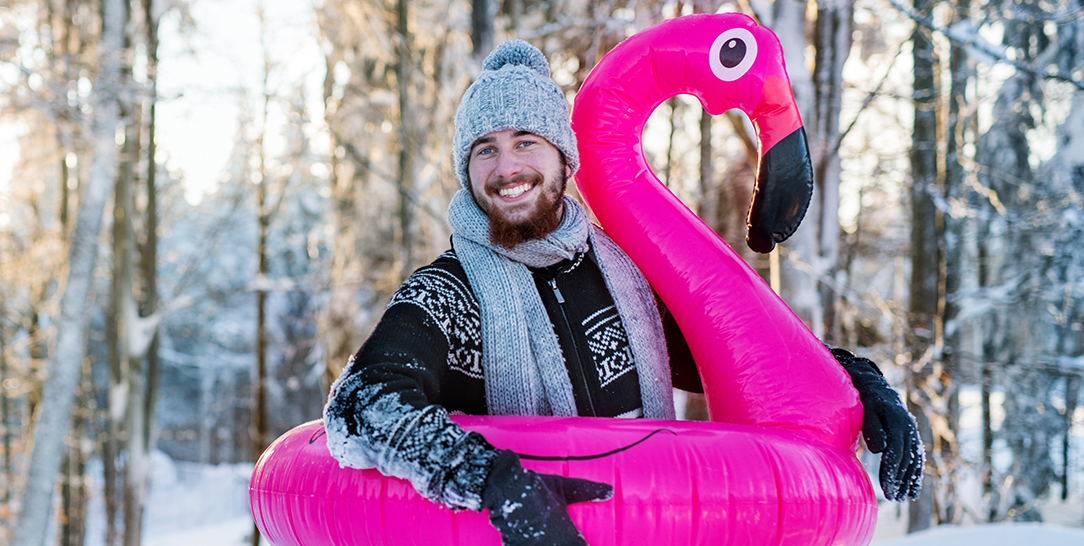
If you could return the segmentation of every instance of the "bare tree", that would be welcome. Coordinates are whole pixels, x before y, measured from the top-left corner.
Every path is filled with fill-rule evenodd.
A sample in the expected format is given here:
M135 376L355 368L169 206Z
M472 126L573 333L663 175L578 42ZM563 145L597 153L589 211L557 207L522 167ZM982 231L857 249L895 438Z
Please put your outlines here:
M259 281L267 281L269 272L269 259L268 236L273 216L278 211L284 197L285 177L278 192L274 195L267 166L268 161L265 140L267 133L269 107L274 97L269 84L270 75L273 68L267 41L270 37L267 30L268 24L264 6L261 1L257 6L257 16L260 22L261 46L263 57L261 93L262 104L259 132L255 145L258 161L256 197L257 205L256 210L258 230L258 237L256 250L258 266L257 273ZM268 314L267 309L268 291L265 286L257 286L256 291L257 318L255 351L256 369L254 381L254 400L251 435L253 461L257 460L269 443L268 433L266 393L268 377ZM252 546L259 546L260 534L258 527L253 525Z
M399 265L403 279L413 269L414 206L409 197L413 193L415 184L414 157L419 150L418 128L414 119L414 110L417 106L412 102L410 94L414 84L413 38L410 31L409 0L396 0L396 31L395 38L397 59L395 73L398 92L399 118L399 158L398 162L399 212L399 244L400 252Z
M138 246L140 259L138 264L133 264L133 276L141 281L139 301L127 304L135 331L129 333L135 337L129 345L130 359L143 365L134 367L129 384L129 402L128 451L125 480L125 546L139 546L142 538L144 511L149 489L151 453L155 444L154 421L158 376L158 326L161 320L157 292L157 183L155 133L156 128L158 23L160 16L152 0L142 0L140 5L143 17L141 26L144 33L147 77L147 96L136 108L145 108L147 117L145 138L146 146L143 156L145 165L142 220L143 243L134 240L127 246Z
M931 435L937 437L936 475L939 482L937 488L931 492L939 508L938 513L940 522L958 523L963 514L960 498L957 493L958 474L962 469L955 434L959 429L959 386L964 378L960 352L963 347L962 328L952 327L961 310L957 297L965 285L965 257L968 249L974 246L972 222L956 207L942 213L942 247L944 254L943 286L944 302L941 308L941 321L944 331L942 358L944 371L942 399L939 404L944 420L931 427ZM958 202L965 195L966 173L962 156L964 147L969 141L974 143L974 111L970 106L967 86L974 76L974 68L964 47L954 44L950 48L949 70L951 79L947 101L944 137L945 147L943 196L946 202ZM954 7L953 20L958 23L969 20L970 0L959 0Z
M326 120L336 147L332 162L333 230L328 304L321 315L328 384L337 375L374 323L379 310L412 267L416 256L431 256L447 247L449 231L444 216L448 201L459 185L451 165L451 121L458 98L472 74L469 28L450 5L327 1L317 15L323 41L327 44L329 69L324 92Z
M914 121L911 154L911 183L909 195L911 212L910 248L911 278L909 292L908 323L910 332L908 348L915 362L908 381L907 398L908 408L918 419L920 433L926 446L932 446L932 434L928 415L929 403L924 391L933 374L939 299L938 284L940 267L938 213L932 197L939 180L937 148L937 112L939 95L934 67L937 61L930 30L917 25L911 37L913 51L914 81L913 87ZM932 480L928 473L924 476L923 495L909 508L908 533L929 528L933 519ZM936 3L927 0L915 5L920 14L930 11Z
M114 138L119 116L117 98L120 81L121 54L123 47L124 5L118 0L102 0L101 67L96 79L93 128L94 155L90 175L80 204L69 257L69 272L61 308L56 354L43 395L50 403L43 406L35 424L34 445L23 501L23 508L13 542L18 546L41 546L44 542L54 485L61 460L63 439L69 428L71 412L85 348L86 307L98 249L97 240L100 229L102 213L113 183L116 153Z
M471 35L473 47L473 55L476 62L480 63L489 52L495 47L494 38L495 33L494 22L496 15L496 0L472 0L471 20L472 24ZM511 2L517 6L517 2ZM516 19L515 14L512 19Z
M778 251L780 286L780 295L817 336L824 336L824 309L817 283L818 277L826 273L819 258L821 204L820 193L816 191L808 209L802 226ZM806 29L807 2L803 0L775 0L768 9L758 10L757 15L761 22L773 30L780 40L795 100L803 120L814 121L818 95L813 76L805 62L805 53L808 40ZM811 152L819 151L815 141L811 141Z
M838 315L838 297L834 280L838 268L840 232L839 217L839 189L841 170L839 147L843 136L840 125L840 114L844 90L843 67L850 53L853 39L853 0L837 0L830 2L818 2L814 36L815 60L813 75L815 94L815 108L811 115L814 134L810 140L814 155L814 168L819 217L813 216L806 220L807 225L812 224L818 234L816 261L821 264L829 281L819 283L820 303L823 309L825 342L836 344L841 342L841 325Z

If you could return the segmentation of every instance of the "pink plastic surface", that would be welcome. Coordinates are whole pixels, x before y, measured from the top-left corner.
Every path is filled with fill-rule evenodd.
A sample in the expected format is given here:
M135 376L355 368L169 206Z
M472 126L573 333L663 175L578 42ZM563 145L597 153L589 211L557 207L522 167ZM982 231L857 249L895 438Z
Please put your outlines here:
M460 425L480 433L496 446L534 455L561 456L598 454L632 444L658 429L667 429L626 450L604 458L565 462L524 461L524 465L538 471L612 483L616 494L610 501L569 506L572 517L591 545L832 545L868 544L876 522L876 503L870 481L853 453L861 420L861 407L847 377L827 351L761 279L657 180L644 159L639 135L655 106L680 92L696 95L713 115L737 106L751 116L763 151L800 126L776 36L739 14L677 18L635 35L603 58L577 96L572 115L581 153L580 190L606 231L632 256L675 315L697 359L714 423L576 418L502 417L458 417ZM274 545L498 545L501 540L484 513L450 511L419 496L407 482L367 470L341 469L327 450L320 421L295 428L272 444L257 463L249 489L253 515L265 537ZM727 32L756 38L756 60L734 70L712 66L709 55Z
M742 14L686 16L657 25L626 40L605 56L587 78L575 100L571 119L578 138L581 166L576 181L582 195L605 230L634 260L671 310L688 341L704 383L712 420L793 430L844 448L854 448L861 422L861 406L847 376L828 351L758 275L656 178L642 153L641 134L649 116L660 103L682 92L698 97L708 112L717 115L735 107L747 112L758 132L762 153L801 125L784 67L782 50L774 34ZM745 74L733 81L721 81L713 72L708 53L717 37L736 30L756 39L756 58Z
M532 417L456 417L460 424L483 435L498 446L536 455L591 455L633 444L659 428L667 429L626 450L605 458L583 461L523 461L526 467L542 472L585 478L614 484L615 494L610 501L570 505L570 515L591 546L696 545L707 544L723 546L866 544L875 524L876 508L868 478L852 453L820 443L810 443L786 432L719 423ZM500 538L484 513L450 510L421 498L406 481L385 477L374 470L340 469L327 452L322 422L314 421L295 428L277 440L262 457L254 472L250 496L254 515L266 539L277 546L360 545L500 545Z

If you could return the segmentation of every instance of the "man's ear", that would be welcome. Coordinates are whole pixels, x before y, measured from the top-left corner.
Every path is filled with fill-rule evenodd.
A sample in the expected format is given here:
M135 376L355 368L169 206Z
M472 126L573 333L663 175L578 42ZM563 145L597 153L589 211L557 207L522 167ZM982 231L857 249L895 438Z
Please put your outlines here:
M572 171L571 166L566 164L564 167L565 168L566 176L565 175L566 180L570 180L572 176Z

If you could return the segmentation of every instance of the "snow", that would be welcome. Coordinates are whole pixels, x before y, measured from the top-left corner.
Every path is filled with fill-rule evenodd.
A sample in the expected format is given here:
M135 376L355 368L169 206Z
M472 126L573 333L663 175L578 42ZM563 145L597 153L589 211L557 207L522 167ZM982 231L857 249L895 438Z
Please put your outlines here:
M248 485L253 467L251 463L211 465L174 461L159 450L152 454L151 483L145 512L143 542L147 546L197 545L204 546L240 546L248 544L253 525L248 506ZM99 460L88 465L87 472L96 491L90 504L86 546L100 546L104 545L105 527L104 508L101 501L102 468Z
M946 525L898 538L873 542L874 546L1011 546L1033 544L1047 546L1079 546L1084 543L1084 530L1065 527L1051 524L1018 523L1016 524L1000 524L973 526L956 526Z
M248 513L247 495L248 479L252 469L252 464L206 465L173 461L161 452L155 452L153 460L153 476L145 523L144 546L245 546L249 545L253 525ZM1063 502L1058 498L1047 500L1043 511L1051 523L1039 524L1029 523L953 526L948 525L905 536L908 504L882 502L872 546L1014 546L1024 544L1040 544L1044 546L1081 546L1084 542L1084 508L1082 499L1075 497ZM104 524L100 505L88 532L88 546L101 546L104 533Z
M251 518L242 517L198 527L184 531L146 538L142 543L146 546L190 546L196 544L203 546L245 546L249 544L253 525Z

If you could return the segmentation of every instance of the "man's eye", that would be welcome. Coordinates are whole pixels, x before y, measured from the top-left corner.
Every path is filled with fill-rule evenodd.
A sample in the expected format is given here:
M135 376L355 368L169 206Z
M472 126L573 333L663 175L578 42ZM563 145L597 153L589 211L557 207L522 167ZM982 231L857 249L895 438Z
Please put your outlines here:
M517 145L520 147L527 147L536 143L533 141L528 140L526 141L522 141Z

